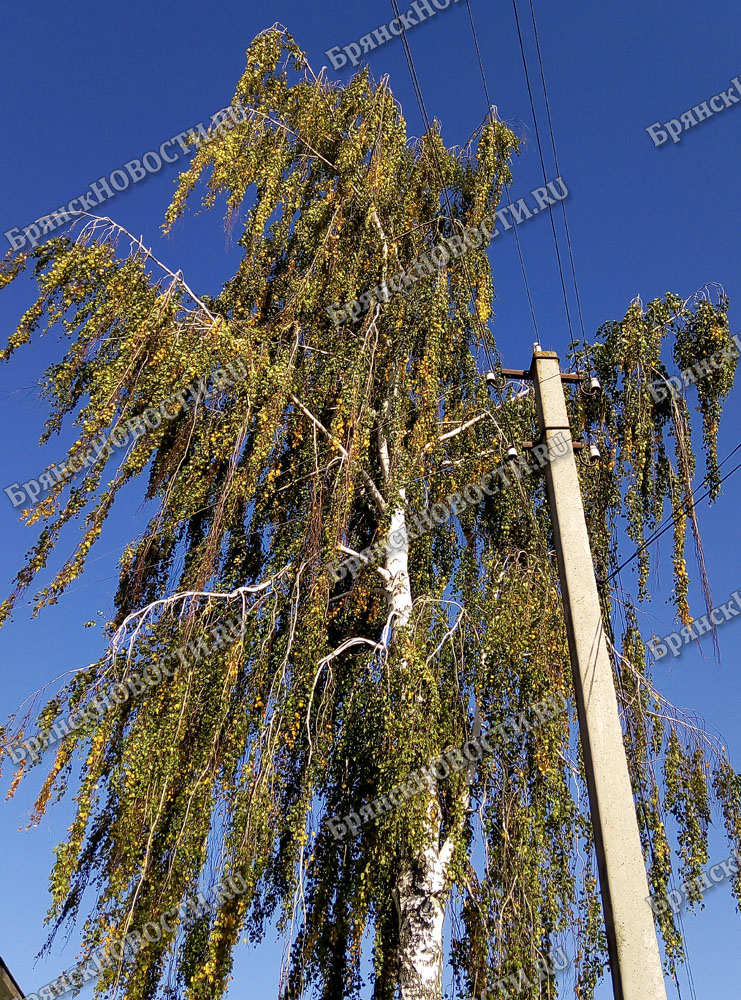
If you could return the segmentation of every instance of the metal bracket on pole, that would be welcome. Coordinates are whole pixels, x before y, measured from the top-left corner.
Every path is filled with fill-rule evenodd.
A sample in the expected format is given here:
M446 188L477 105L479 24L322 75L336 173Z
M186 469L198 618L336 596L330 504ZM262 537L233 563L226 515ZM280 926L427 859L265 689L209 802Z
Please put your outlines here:
M521 380L534 381L534 376L532 368L527 370L521 369L501 369L502 376L506 378ZM559 373L562 382L573 383L580 383L585 381L585 377L578 373ZM540 352L543 354L549 354L552 352Z
M521 443L520 446L523 450L530 450L544 442L542 434L536 441L532 441L528 440ZM572 442L572 447L574 451L580 451L584 448L584 444L581 442ZM571 430L568 427L567 430Z

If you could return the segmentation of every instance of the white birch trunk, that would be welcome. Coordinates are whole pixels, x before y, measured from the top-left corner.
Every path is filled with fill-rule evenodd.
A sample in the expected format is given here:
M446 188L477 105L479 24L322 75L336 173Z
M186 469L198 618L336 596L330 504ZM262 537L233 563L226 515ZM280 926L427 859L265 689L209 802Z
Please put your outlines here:
M439 848L440 824L439 808L434 791L429 803L425 826L425 840L419 854L404 865L398 880L396 897L399 919L399 947L401 1000L442 1000L443 950L443 930L448 892L447 875L452 849L450 840Z
M393 511L389 532L389 542L385 562L385 586L389 611L389 616L393 615L392 627L395 629L408 624L412 607L411 586L408 569L408 542L405 518L405 508L402 506ZM400 495L403 504L405 498L405 492L402 488Z
M452 849L450 840L440 847L441 818L435 788L431 791L425 820L423 844L415 855L403 859L394 896L399 916L399 978L402 1000L442 1000L443 946L443 930L448 889L447 875ZM400 505L393 510L389 531L389 540L383 573L389 616L382 643L389 646L392 631L409 624L413 604L408 565L408 540L406 528L405 491L400 489ZM390 478L390 459L387 438L379 427L379 449L383 474L386 481Z
M395 893L399 919L399 974L402 1000L442 1000L443 930L447 892L447 873L451 850L449 843L439 848L440 818L436 795L434 790L429 800L424 829L424 842L418 854L403 861ZM409 623L412 607L412 597L408 566L408 545L404 506L392 512L389 537L393 547L388 548L385 562L387 599L389 611L389 624L394 630ZM385 643L389 642L390 633L387 628ZM402 503L406 497L401 490Z

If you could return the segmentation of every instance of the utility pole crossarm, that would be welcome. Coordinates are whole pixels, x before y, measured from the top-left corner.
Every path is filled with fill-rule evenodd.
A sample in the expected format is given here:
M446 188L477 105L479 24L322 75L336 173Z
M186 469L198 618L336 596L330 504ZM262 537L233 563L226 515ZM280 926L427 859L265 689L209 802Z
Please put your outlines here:
M648 899L649 891L616 696L611 661L606 640L563 389L558 355L535 349L531 369L535 385L537 411L545 443L556 434L561 438L561 457L546 463L547 492L553 526L576 699L578 721L589 795L615 1000L666 1000L666 992L652 910Z

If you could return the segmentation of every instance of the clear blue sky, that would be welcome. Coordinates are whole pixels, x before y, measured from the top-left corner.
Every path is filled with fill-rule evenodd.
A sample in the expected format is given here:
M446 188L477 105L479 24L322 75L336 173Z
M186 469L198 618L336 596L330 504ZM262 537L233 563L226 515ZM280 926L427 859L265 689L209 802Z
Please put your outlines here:
M687 297L707 281L721 282L730 297L732 332L741 330L741 279L738 263L740 103L684 134L681 143L654 148L644 127L673 117L725 89L741 70L741 7L710 0L700 8L687 0L602 4L576 1L536 6L563 178L587 332L622 314L638 293L645 301L670 290ZM204 5L187 0L121 4L42 3L4 6L0 51L4 180L0 192L0 231L31 222L86 190L90 183L228 104L243 66L245 48L255 34L279 20L293 33L317 70L327 61L323 50L351 42L394 16L388 2L358 4L329 0L311 6L282 0ZM113 517L83 577L60 603L32 622L27 607L0 634L0 716L55 676L96 658L101 640L99 629L81 630L81 623L111 610L118 552L147 519L132 496L128 516ZM33 965L42 944L51 853L70 820L64 803L34 831L19 833L29 810L31 784L0 810L0 952L26 992L35 991L73 963L75 938ZM464 1L411 30L408 36L429 113L440 118L448 145L464 142L487 111ZM181 161L119 195L102 209L152 245L173 270L181 267L193 287L215 294L235 266L217 217L191 216L166 240L158 231ZM696 711L724 736L737 766L741 763L738 656L741 617L719 629L722 667L695 648L655 669L656 684L679 706ZM492 102L528 141L515 167L514 198L527 194L541 179L511 3L472 0ZM4 485L34 477L65 453L53 444L39 451L37 438L44 411L33 384L57 351L52 338L18 354L16 362L0 369L0 458ZM723 1000L738 995L739 918L724 888L708 893L706 910L685 919L691 972L697 994ZM511 232L491 244L497 302L496 338L509 366L527 367L534 339ZM548 220L527 221L520 231L543 347L564 351L569 341ZM713 594L720 603L741 585L739 508L741 472L737 473L712 511L704 504L699 514ZM280 948L271 942L258 954L245 945L238 955L233 996L274 997ZM374 76L388 73L414 135L420 133L420 121L400 43L397 39L367 55ZM33 537L0 493L0 590L5 592ZM0 296L0 339L4 340L30 301L30 286L21 281ZM670 631L666 535L663 542L664 570L644 633ZM721 458L741 439L739 389L732 394L721 429ZM713 834L711 858L718 861L727 854L723 838ZM693 996L686 972L682 974L682 996ZM693 589L695 614L703 613L698 589ZM74 529L63 537L63 549L73 545ZM530 66L537 67L529 40Z

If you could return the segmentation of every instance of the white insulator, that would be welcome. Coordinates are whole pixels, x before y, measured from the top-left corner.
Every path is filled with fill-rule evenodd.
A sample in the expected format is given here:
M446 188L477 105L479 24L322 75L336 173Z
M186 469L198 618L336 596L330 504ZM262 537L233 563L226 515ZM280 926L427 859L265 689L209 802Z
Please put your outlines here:
M598 460L600 457L600 452L599 447L595 444L591 444L589 450L589 455L591 460Z

